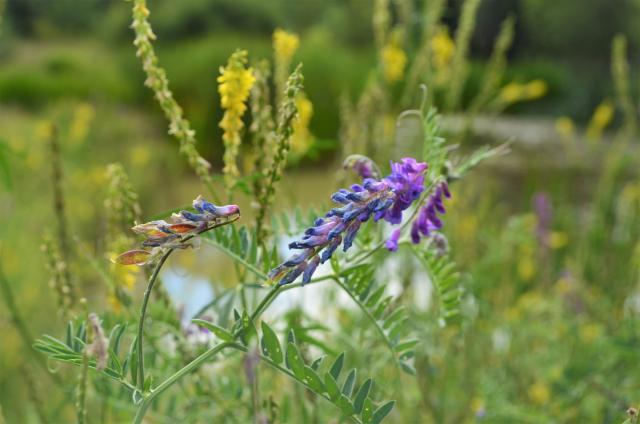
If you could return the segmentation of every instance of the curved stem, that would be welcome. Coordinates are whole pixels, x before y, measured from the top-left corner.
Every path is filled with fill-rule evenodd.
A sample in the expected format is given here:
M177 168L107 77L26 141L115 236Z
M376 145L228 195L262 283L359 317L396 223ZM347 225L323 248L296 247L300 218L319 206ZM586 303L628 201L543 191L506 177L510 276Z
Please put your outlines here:
M137 340L138 348L137 346L138 354L138 369L139 373L138 382L138 387L141 393L144 391L144 371L143 338L143 330L147 307L151 292L156 281L160 270L170 255L173 251L173 249L168 249L162 256L155 268L149 280L147 287L145 291L140 314Z

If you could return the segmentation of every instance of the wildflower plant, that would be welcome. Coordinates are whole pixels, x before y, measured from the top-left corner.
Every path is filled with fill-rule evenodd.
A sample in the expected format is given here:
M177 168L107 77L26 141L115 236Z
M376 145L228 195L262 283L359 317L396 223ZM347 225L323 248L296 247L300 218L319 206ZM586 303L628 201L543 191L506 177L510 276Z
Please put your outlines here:
M397 257L427 274L437 296L437 321L446 326L460 318L463 290L459 271L451 260L446 236L442 232L446 201L452 196L448 186L482 161L505 152L505 148L483 148L465 158L451 158L452 150L440 133L437 112L425 98L421 107L400 114L413 116L419 127L417 154L392 158L387 169L361 153L347 157L343 166L356 181L330 196L334 206L324 214L272 213L278 182L283 179L296 133L310 107L302 102L303 78L300 64L286 79L275 118L271 116L268 66L264 62L253 69L247 65L247 52L238 49L221 71L219 91L225 114L223 120L227 190L243 185L235 162L242 139L243 117L250 97L253 123L249 127L254 147L263 158L256 162L258 182L253 185L253 201L258 207L255 225L242 225L239 206L232 204L219 206L198 195L189 208L182 208L141 223L136 222L142 211L122 167L111 165L110 230L130 219L131 231L142 239L139 246L123 252L113 260L120 267L140 267L148 279L137 314L89 314L85 303L85 313L69 322L63 339L43 335L33 346L51 359L80 366L77 387L77 420L83 423L88 415L90 380L96 375L96 387L134 408L133 422L140 423L153 414L174 416L176 407L198 410L196 420L222 420L228 411L184 405L177 395L180 386L205 404L224 395L225 378L208 375L205 365L243 368L251 405L240 419L258 419L274 412L275 392L267 400L259 374L267 371L260 364L269 365L275 379L291 379L310 396L295 402L304 418L307 402L326 402L334 406L332 416L357 423L380 423L391 414L397 401L385 399L389 393L374 378L388 378L373 367L365 370L347 369L350 360L342 345L330 337L339 329L326 327L302 313L296 318L264 315L283 292L322 282L326 287L344 292L365 320L362 339L366 343L380 342L395 373L417 376L416 357L423 340L416 338L407 309L402 304L406 289L393 296L385 279L379 277L385 259ZM212 246L232 260L238 285L217 293L215 299L189 316L162 296L163 271L173 253L202 245ZM149 42L153 37L144 0L135 0L133 12L136 44L151 85L190 161L204 182L210 181L208 167L198 160L194 136L167 88L168 83ZM276 86L282 66L288 67L299 42L290 34L278 32L274 36L276 55ZM379 38L382 46L389 42L388 18L378 9ZM283 236L294 236L288 246L293 253L282 258L276 246ZM390 83L404 76L405 64L396 63ZM317 327L329 334L325 339L314 335ZM240 387L235 402L243 402L244 389ZM103 382L105 378L117 385L117 390ZM282 335L281 322L285 321L288 329ZM274 217L267 231L267 215ZM397 139L408 133L398 130Z

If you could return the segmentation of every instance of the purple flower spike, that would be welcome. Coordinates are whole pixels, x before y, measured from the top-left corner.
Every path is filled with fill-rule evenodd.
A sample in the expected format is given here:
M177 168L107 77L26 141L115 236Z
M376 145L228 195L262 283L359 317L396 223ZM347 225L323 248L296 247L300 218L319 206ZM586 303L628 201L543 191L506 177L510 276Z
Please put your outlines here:
M400 162L391 164L392 173L386 177L379 180L366 176L362 184L355 184L350 187L351 190L341 189L332 195L332 200L341 206L332 209L322 218L316 219L313 227L306 230L301 240L297 240L289 244L289 249L304 249L304 253L293 256L274 269L269 275L270 280L282 285L291 283L304 271L303 284L309 282L318 265L329 260L341 244L345 252L352 246L362 223L368 221L372 218L376 221L383 219L393 224L402 223L403 214L420 196L424 190L424 174L428 164L419 162L412 158L405 158ZM397 249L397 242L401 233L396 229L387 246L391 250ZM433 206L434 210L443 210L441 203ZM439 222L435 216L435 225Z
M425 203L422 207L416 219L412 224L411 233L412 242L415 244L419 243L422 236L429 237L432 235L432 231L441 229L444 224L437 214L444 214L445 210L443 202L443 197L451 197L446 182L441 182L436 188L434 192L427 199Z
M401 230L399 228L395 230L394 230L391 235L389 239L386 241L385 246L388 250L393 252L397 251L398 247L398 242L401 234Z

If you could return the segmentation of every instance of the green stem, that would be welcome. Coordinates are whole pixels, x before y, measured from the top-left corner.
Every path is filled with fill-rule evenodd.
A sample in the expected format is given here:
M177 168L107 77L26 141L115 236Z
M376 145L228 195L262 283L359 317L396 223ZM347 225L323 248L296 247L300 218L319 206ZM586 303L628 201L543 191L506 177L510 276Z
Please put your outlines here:
M266 280L268 279L268 276L253 265L248 262L243 258L237 255L237 254L216 242L215 240L209 237L202 237L206 242L217 248L222 252L230 257L235 261L240 263L246 268L261 279Z
M1 265L0 266L0 290L8 311L10 318L18 332L29 352L29 353L33 355L37 362L51 379L57 384L61 383L61 381L57 374L52 374L48 369L46 362L41 355L36 352L33 348L34 341L32 336L20 314L15 301L10 285L3 272Z
M144 323L146 315L147 307L151 292L156 281L160 270L170 255L173 251L173 249L168 249L162 256L155 268L150 278L146 291L145 291L140 315L137 340L138 344L138 363L139 377L138 386L141 393L143 392L144 386L144 371L143 338L143 333Z
M155 398L161 394L184 376L196 369L212 356L229 346L234 345L234 343L226 342L219 344L203 353L181 369L169 377L156 388L149 393L144 399L139 407L134 419L134 423L137 424L141 423L147 410Z
M367 317L372 323L387 347L391 353L392 358L393 356L394 363L397 369L400 369L400 364L395 352L394 347L389 339L386 335L383 329L378 323L376 319L362 302L341 282L339 278L333 278L334 281L340 286L342 290L348 294L351 298L360 308Z

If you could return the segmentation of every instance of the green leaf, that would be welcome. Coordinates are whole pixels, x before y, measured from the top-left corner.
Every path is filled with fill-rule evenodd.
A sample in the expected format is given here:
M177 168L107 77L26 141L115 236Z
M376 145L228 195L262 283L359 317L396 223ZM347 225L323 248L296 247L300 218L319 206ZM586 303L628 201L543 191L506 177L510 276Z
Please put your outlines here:
M74 331L73 327L73 323L71 320L67 323L66 332L66 345L70 347L74 346L73 345L73 335Z
M369 393L373 382L371 378L369 378L361 385L356 394L354 398L354 408L356 414L360 414L363 408L365 400Z
M370 424L372 423L373 415L373 410L374 406L373 403L370 398L366 398L364 402L364 403L361 416L363 424Z
M265 321L262 321L261 325L263 336L261 342L261 346L264 354L270 357L276 364L280 364L283 360L283 355L279 341L277 336L271 327L267 325Z
M199 319L193 319L191 322L201 327L203 327L209 330L213 333L219 338L224 341L233 341L233 335L229 331L210 322L205 320Z
M356 377L357 372L356 369L352 369L349 373L346 379L342 389L342 393L347 397L351 397Z
M343 366L345 353L341 353L337 358L332 365L330 369L330 373L332 376L336 381L338 380Z
M341 409L345 416L349 416L353 415L354 411L354 407L349 398L344 395L340 395L336 402L336 403Z
M416 375L416 371L414 367L411 365L403 361L401 361L400 364L402 370L408 374L414 376Z
M137 343L137 335L132 342L130 348L128 356L129 362L131 380L134 386L137 384L138 372L137 374L138 366Z
M315 360L311 365L311 368L316 371L317 371L320 366L324 360L325 358L325 356L323 355Z
M242 336L245 341L245 344L248 344L252 337L255 335L257 336L257 331L254 323L251 318L246 311L243 311L242 320L242 324L243 332Z
M307 366L304 366L304 373L305 375L304 380L310 388L319 394L325 392L325 388L323 383L321 379L315 371L311 368Z
M336 381L331 373L327 372L324 376L324 380L327 392L331 400L335 401L340 395L340 389Z
M296 345L290 342L289 342L287 346L287 351L286 351L288 367L289 367L297 378L304 381L305 373L304 368L305 366L298 349Z
M373 424L378 424L382 422L385 417L389 414L395 405L395 401L391 400L381 406L374 411L371 422Z
M402 352L406 350L411 349L416 346L419 342L419 340L415 339L410 339L412 340L407 340L400 343L396 346L395 345L394 350L397 352Z
M395 322L404 316L405 312L404 306L401 306L397 308L385 319L384 325L383 323L383 328L386 329L390 328Z
M382 297L385 289L385 285L382 285L369 297L365 303L365 305L369 308L373 308L378 302Z

